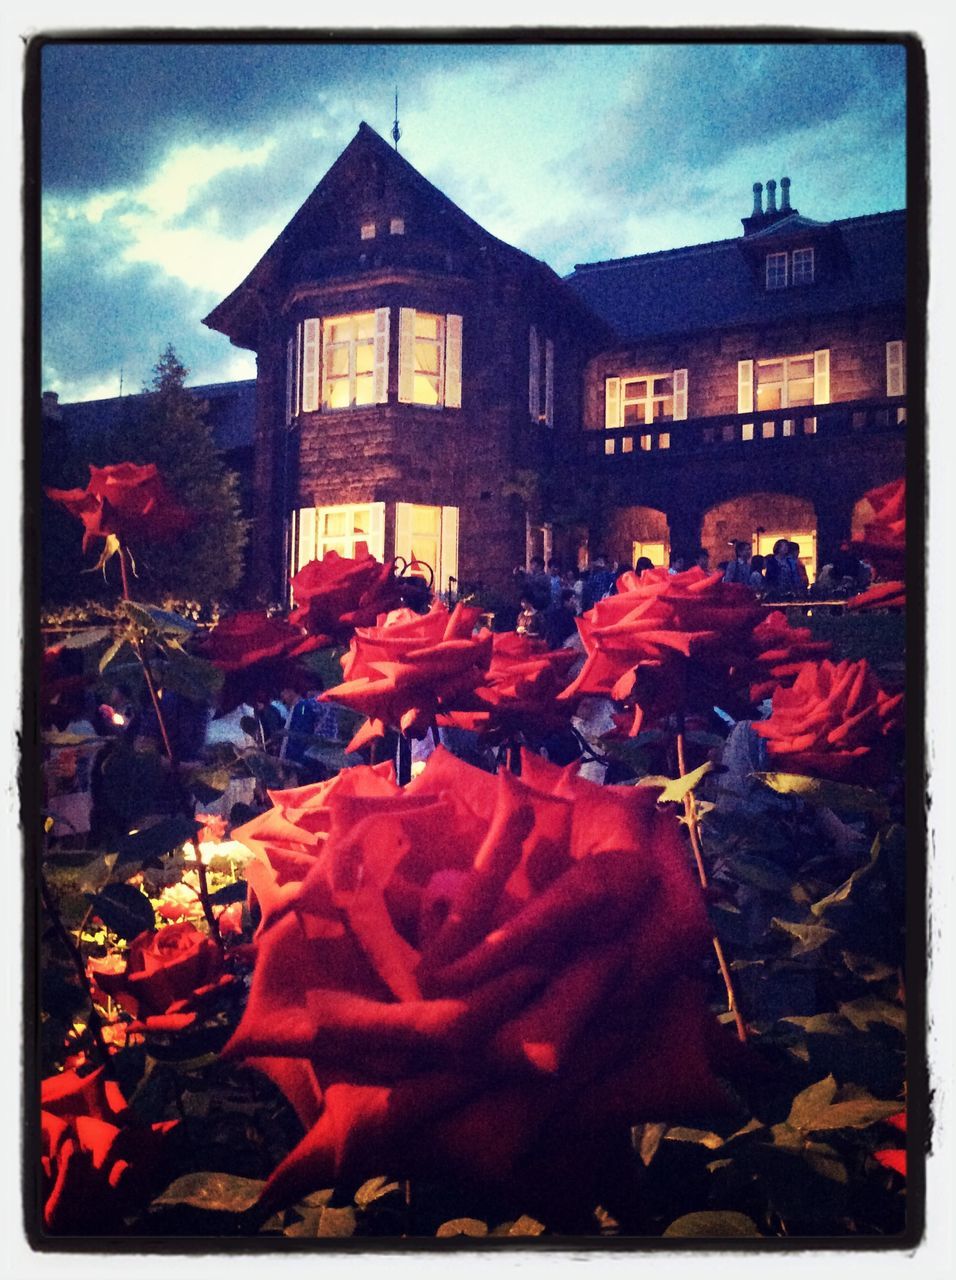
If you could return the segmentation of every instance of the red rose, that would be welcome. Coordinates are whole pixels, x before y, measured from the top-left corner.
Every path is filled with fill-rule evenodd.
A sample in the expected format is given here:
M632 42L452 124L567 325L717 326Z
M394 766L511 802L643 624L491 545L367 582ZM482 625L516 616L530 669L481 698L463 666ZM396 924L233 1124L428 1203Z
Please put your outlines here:
M345 682L321 694L322 700L337 702L370 718L357 732L346 750L354 751L392 726L413 737L422 737L445 706L454 707L457 699L473 690L491 661L492 633L471 634L482 610L458 605L451 614L444 605L436 602L425 616L403 608L388 615L380 626L358 629L342 662Z
M41 1082L41 1160L44 1227L57 1234L114 1233L122 1227L122 1218L146 1202L159 1173L158 1163L164 1136L178 1122L172 1121L148 1126L136 1125L116 1082L104 1081L102 1067L85 1076L70 1070Z
M753 724L754 730L765 739L771 769L850 782L869 783L883 779L888 767L887 735L900 727L903 693L891 695L882 690L865 659L858 661L807 663L790 688L779 688L773 695L771 717Z
M907 1174L907 1153L905 1148L889 1148L874 1151L874 1158L884 1167L892 1169L905 1178ZM887 1117L886 1122L901 1132L905 1134L907 1130L907 1114L905 1110Z
M887 608L901 608L906 606L906 590L904 581L890 581L875 584L866 591L848 600L845 607L849 610L863 610Z
M353 768L329 783L273 794L274 808L233 833L255 852L248 881L263 910L248 1006L224 1055L261 1068L286 1093L307 1133L271 1176L262 1204L277 1208L314 1189L386 1167L393 1175L459 1176L504 1184L553 1151L583 1152L630 1124L722 1107L726 1100L711 1067L722 1034L706 1005L699 975L711 940L701 893L689 870L676 825L644 788L595 786L523 752L521 778L473 769L439 747L416 780L400 790L387 769Z
M308 635L282 618L270 616L263 612L248 611L236 613L222 620L196 643L196 652L224 672L225 678L219 701L221 710L228 711L243 703L253 706L267 702L283 688L292 688L303 694L315 679L300 664L301 657L330 643L329 637Z
M147 1031L173 1031L192 1025L217 992L234 980L224 972L221 951L213 941L187 920L157 930L147 930L130 942L126 966L122 972L97 972L97 984L132 1013Z
M585 694L610 697L634 707L631 736L637 735L646 720L659 718L680 710L710 707L726 697L731 670L749 650L750 636L764 615L745 586L723 583L719 572L710 575L697 567L675 575L662 568L647 570L640 576L630 572L617 579L618 594L601 600L577 622L587 655L582 671L561 696L570 700Z
M47 496L63 505L71 514L80 519L84 527L83 552L87 550L92 540L113 535L124 545L142 540L158 542L174 539L189 529L195 521L195 516L176 502L169 493L155 464L139 465L128 461L100 468L90 465L90 480L86 489L61 490L46 488Z
M758 702L773 693L776 688L790 686L808 662L823 658L831 651L831 642L824 640L814 640L810 627L793 627L783 610L773 610L765 615L754 629L745 652L752 654L751 663L742 662L739 669L741 675L750 686L749 695L752 702Z
M557 699L567 681L567 672L579 656L578 651L566 649L547 652L545 642L511 632L493 634L491 663L474 689L459 698L454 708L438 716L440 723L509 739L522 735L540 736L566 727L573 711L572 704Z
M322 559L309 562L290 580L296 607L289 616L292 623L302 627L311 634L325 634L338 639L347 639L355 628L375 625L379 615L394 609L400 602L400 588L394 577L394 562L380 563L370 556L350 560L331 550Z
M883 486L869 490L862 499L870 507L872 514L864 525L863 537L850 543L853 551L870 562L881 579L902 580L905 575L906 521L905 512L905 479L901 478Z

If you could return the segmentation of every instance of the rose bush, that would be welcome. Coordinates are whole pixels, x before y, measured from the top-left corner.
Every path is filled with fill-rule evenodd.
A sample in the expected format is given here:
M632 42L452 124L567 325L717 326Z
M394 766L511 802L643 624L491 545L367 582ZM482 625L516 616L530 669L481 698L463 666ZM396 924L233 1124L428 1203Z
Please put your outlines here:
M473 690L460 696L454 709L439 715L439 724L453 726L508 740L518 737L533 738L564 728L568 723L574 707L566 701L559 701L558 696L566 684L569 669L579 657L578 651L566 649L547 651L545 642L511 632L494 633L490 664Z
M296 607L289 616L289 621L312 634L328 635L338 641L347 640L356 627L373 626L380 615L397 607L400 602L400 588L394 576L394 562L380 563L371 556L348 559L331 550L322 559L309 562L292 577L291 586Z
M90 962L98 987L115 999L138 1020L133 1028L153 1032L177 1031L192 1026L203 1013L215 1004L223 989L235 983L232 975L224 972L222 953L214 942L187 920L156 930L146 930L131 941L125 966L119 970L113 961L109 967L99 967L96 961Z
M862 497L873 513L864 523L863 536L851 543L852 551L871 562L881 579L902 580L905 574L906 522L905 509L906 485L904 477L870 490Z
M136 1123L117 1084L104 1078L104 1067L83 1076L72 1069L41 1081L41 1169L44 1228L55 1234L117 1233L124 1215L142 1206L161 1176L160 1160L164 1137L178 1122L174 1120L146 1126Z
M903 694L890 695L881 687L865 659L857 661L807 663L790 688L780 688L774 693L770 718L752 723L755 731L765 739L770 768L780 771L807 774L838 781L872 783L883 780L890 763L889 736L901 727Z
M356 767L320 784L272 793L273 808L232 833L255 853L248 867L249 890L263 913L247 1010L222 1056L261 1069L286 1093L306 1133L273 1173L262 1198L263 1208L286 1204L343 1176L447 1174L501 1185L559 1151L575 1160L630 1124L723 1108L727 1100L713 1069L725 1038L706 1006L701 976L711 937L701 894L689 871L673 816L660 811L649 789L597 786L522 752L522 777L478 771L439 748L408 787L397 788L391 766Z
M220 710L228 711L243 703L253 706L269 701L281 689L289 687L303 694L315 679L303 668L300 658L331 643L330 637L305 634L300 628L279 617L270 616L263 612L247 611L234 614L221 621L195 644L195 653L213 663L225 676L219 699Z
M367 723L359 728L346 750L354 751L393 727L413 737L423 737L442 708L457 706L457 700L475 690L492 659L492 632L472 633L482 610L458 604L452 612L437 601L424 616L402 608L387 615L379 626L357 629L347 654L342 659L344 682L321 695L323 700L339 703L368 717Z
M87 551L94 539L115 536L124 546L141 540L155 542L169 541L188 531L195 524L195 515L179 504L168 491L156 464L139 465L128 461L103 467L89 466L90 478L86 489L60 490L48 487L45 491L48 497L62 505L84 525L83 552Z

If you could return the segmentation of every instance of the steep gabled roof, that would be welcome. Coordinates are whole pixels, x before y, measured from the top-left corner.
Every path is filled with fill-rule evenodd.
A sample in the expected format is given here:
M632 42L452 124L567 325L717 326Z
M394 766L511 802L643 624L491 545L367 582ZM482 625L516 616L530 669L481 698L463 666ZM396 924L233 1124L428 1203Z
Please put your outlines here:
M615 330L622 341L643 340L742 325L776 323L888 303L902 303L906 295L906 213L901 210L820 224L794 214L793 232L818 233L826 238L826 255L814 284L767 291L759 271L754 270L751 245L765 236L763 232L705 244L577 266L565 280L590 307ZM776 242L787 234L789 218L767 228L766 240Z
M256 395L256 379L185 387L189 395L207 404L206 420L211 427L216 446L224 451L251 446L254 442ZM105 399L62 403L57 406L57 420L67 428L79 434L118 423L127 410L135 411L144 401L143 393Z

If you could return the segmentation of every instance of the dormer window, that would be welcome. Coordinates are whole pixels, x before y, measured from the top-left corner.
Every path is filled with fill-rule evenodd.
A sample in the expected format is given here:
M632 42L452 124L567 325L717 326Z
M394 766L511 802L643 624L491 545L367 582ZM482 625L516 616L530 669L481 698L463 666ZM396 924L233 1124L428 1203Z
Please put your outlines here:
M362 224L360 230L361 240L369 240L375 238L376 232L376 226L374 222Z
M788 256L787 252L766 254L766 286L767 290L787 287L788 281Z
M766 254L766 288L770 290L813 283L815 262L814 248L804 247L788 252L775 252Z
M403 218L395 217L390 220L390 235L405 235L405 223Z

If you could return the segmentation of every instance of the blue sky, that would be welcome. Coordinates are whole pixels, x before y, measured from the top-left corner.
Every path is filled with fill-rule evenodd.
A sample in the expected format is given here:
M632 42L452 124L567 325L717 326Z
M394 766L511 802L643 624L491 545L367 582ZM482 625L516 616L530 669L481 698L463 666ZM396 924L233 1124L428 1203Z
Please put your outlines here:
M898 208L905 204L905 52L887 44L381 44L49 44L41 63L43 385L66 401L118 394L121 370L126 391L138 391L163 347L171 341L197 383L255 376L254 357L203 327L200 319L242 279L306 198L364 119L386 137L391 127L394 85L399 85L403 156L492 233L542 258L563 275L577 263L735 236L752 203L751 183L790 175L794 207L819 221Z

